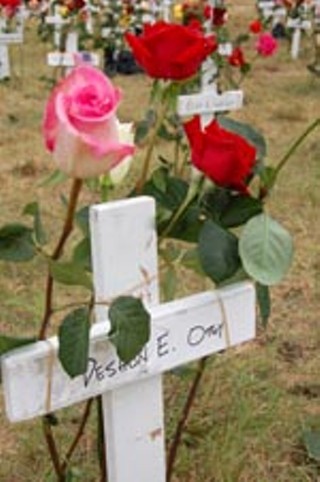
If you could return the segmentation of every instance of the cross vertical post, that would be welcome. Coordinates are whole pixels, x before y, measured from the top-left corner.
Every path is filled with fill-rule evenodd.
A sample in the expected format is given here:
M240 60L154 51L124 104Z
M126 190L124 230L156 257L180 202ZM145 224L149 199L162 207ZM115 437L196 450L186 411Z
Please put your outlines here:
M146 306L153 306L159 303L159 290L157 268L157 242L154 222L155 207L153 200L142 197L140 201L136 199L125 201L127 209L123 210L123 203L119 203L119 209L102 209L98 206L91 211L91 226L93 253L93 265L96 301L110 300L120 295L128 294L141 296ZM158 375L139 382L133 385L124 386L103 395L103 407L105 430L107 435L106 454L109 482L165 482L165 461L162 389L162 376ZM98 320L106 320L106 309L99 306L96 311Z

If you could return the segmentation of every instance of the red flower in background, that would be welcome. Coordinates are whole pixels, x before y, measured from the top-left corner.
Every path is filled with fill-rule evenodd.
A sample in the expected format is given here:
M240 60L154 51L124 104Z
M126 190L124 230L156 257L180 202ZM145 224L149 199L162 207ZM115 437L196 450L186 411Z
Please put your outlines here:
M167 23L163 21L159 21L152 25L144 25L144 29L142 34L138 36L128 32L124 36L132 49L134 57L137 61L150 77L175 80L183 80L192 76L196 73L207 56L216 50L217 44L214 36L205 36L200 30L187 26Z
M241 67L246 64L246 63L242 49L239 47L235 47L232 52L228 59L229 64L235 67Z
M261 33L263 30L263 26L260 20L256 19L258 20L253 20L249 25L249 29L251 33L256 34Z
M272 56L276 51L278 47L278 45L277 41L270 33L266 32L260 35L257 41L256 46L257 52L261 55L266 57L268 56Z
M256 159L256 149L242 137L221 127L215 119L202 130L200 116L196 116L191 120L183 125L190 144L192 152L191 159L193 164L208 177L219 186L235 189L240 192L246 193L247 189L246 180L251 173Z
M0 0L0 8L1 6L4 10L6 16L10 18L10 17L14 16L18 8L21 6L22 2L21 0Z
M217 7L211 7L210 5L206 5L204 8L204 17L207 19L212 19L212 24L217 27L224 25L226 21L227 11L225 8Z

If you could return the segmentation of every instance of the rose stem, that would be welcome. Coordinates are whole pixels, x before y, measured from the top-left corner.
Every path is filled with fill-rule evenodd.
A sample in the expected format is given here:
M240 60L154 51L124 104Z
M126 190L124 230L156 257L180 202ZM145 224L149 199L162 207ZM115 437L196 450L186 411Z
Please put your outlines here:
M64 246L73 228L73 218L83 181L79 179L74 179L71 189L67 213L61 235L51 257L52 260L58 260L62 254ZM48 326L53 311L52 306L53 284L53 279L50 273L48 272L46 285L45 306L44 314L38 337L39 341L45 339Z
M105 454L106 452L106 443L104 427L103 410L102 400L102 396L96 397L97 409L97 424L98 430L97 449L100 471L100 482L107 482L107 462Z
M51 257L52 260L57 260L61 256L65 244L69 236L72 231L74 214L82 184L82 180L74 179L72 185L69 201L67 213L61 235ZM46 440L49 453L59 482L65 482L65 469L61 465L59 455L55 441L51 425L45 417L43 417L43 425L44 435ZM47 328L49 324L50 318L53 312L52 306L53 284L53 279L50 273L48 272L46 285L45 302L45 310L38 337L39 341L45 339Z
M162 124L166 114L167 110L167 101L163 100L162 108L158 114L157 119L150 137L143 165L142 172L140 178L137 183L136 188L136 193L141 194L143 188L147 180L150 168L152 158L152 154L154 149L158 131Z
M85 426L89 417L93 400L94 399L90 399L86 402L85 407L78 430L66 454L63 464L61 465L61 469L64 474L68 466L68 464L76 448L84 432Z
M188 395L184 406L182 410L180 418L178 421L173 440L169 449L168 457L167 462L167 467L166 482L170 482L173 474L173 469L177 454L177 452L181 442L181 438L189 415L193 405L195 399L196 393L205 370L206 364L208 357L204 357L199 361L197 370L194 377L193 381L190 387Z
M313 122L312 122L296 141L293 144L277 165L275 169L275 175L274 182L276 178L276 177L282 169L286 164L289 159L294 153L296 150L302 143L308 135L320 125L320 118L318 118Z
M65 482L65 477L60 463L60 459L56 444L53 435L50 423L46 416L42 417L43 425L43 430L46 441L54 469L57 476L58 482Z

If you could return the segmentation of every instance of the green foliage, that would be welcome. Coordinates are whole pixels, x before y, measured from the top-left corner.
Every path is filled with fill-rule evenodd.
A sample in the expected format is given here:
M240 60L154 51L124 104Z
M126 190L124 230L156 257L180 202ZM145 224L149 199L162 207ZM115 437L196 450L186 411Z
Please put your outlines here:
M83 265L75 262L62 262L51 260L49 262L49 267L50 273L54 280L62 284L74 286L82 286L92 291L92 281L90 275L86 271Z
M203 208L206 214L219 224L226 228L231 228L240 226L246 223L252 217L262 212L263 208L262 201L247 195L236 193L236 194L226 189L221 188L217 188L206 193L202 202Z
M34 225L34 235L37 243L41 245L45 245L47 241L47 237L42 223L40 210L39 205L37 202L32 202L25 206L23 213L24 214L29 215L33 217Z
M260 214L249 221L244 228L240 238L239 251L244 268L251 277L263 285L269 286L278 283L285 275L290 267L293 255L293 243L289 232L278 223L266 214Z
M31 260L36 254L36 248L32 236L33 230L21 224L10 224L3 226L0 230L0 260L15 262L23 262Z
M153 109L149 109L146 113L144 119L143 119L135 124L135 131L134 140L135 144L140 145L146 138L149 133L150 129L155 125L156 121L156 114L154 110Z
M119 357L123 362L128 363L136 357L150 338L150 315L143 305L140 299L128 296L121 296L111 303L109 311L109 317L111 324L111 330L109 336L110 340L115 347Z
M236 236L212 221L208 219L205 223L201 231L199 239L199 255L203 271L216 283L221 283L234 275L241 266L240 259L238 253L238 240Z
M247 139L247 141L254 145L256 147L259 159L263 159L266 155L267 151L266 141L261 133L250 125L224 116L219 116L218 120L220 125L226 129L230 131L234 132Z
M151 196L156 200L157 206L157 222L158 232L160 236L166 231L172 217L185 200L189 190L189 184L180 178L170 175L167 168L162 167L155 171L151 179L146 184L143 191L143 194ZM201 218L201 210L196 200L189 204L187 208L182 214L167 235L167 237L178 239L189 242L197 242L200 230L204 221Z
M259 283L254 284L256 288L257 300L259 309L262 323L264 327L266 327L268 322L269 317L271 312L271 305L270 290L268 286L263 285Z
M320 431L305 431L303 434L303 442L307 452L309 458L314 460L319 463L320 463Z
M193 270L193 271L199 275L204 276L205 274L201 264L199 255L199 251L197 247L186 250L185 253L182 255L181 260L181 264L187 269Z
M73 378L86 372L88 360L89 340L89 310L86 308L79 308L69 313L64 319L59 329L58 337L59 339L59 346L58 357L64 369L71 378Z
M174 266L168 266L166 270L163 278L163 282L161 287L164 300L164 301L168 301L174 299L178 285L178 279L176 270Z
M18 348L35 342L37 340L34 338L23 338L13 337L2 335L0 335L0 356L1 356L10 351L16 348Z
M73 254L72 263L74 264L83 266L84 269L88 271L92 271L91 260L91 244L90 239L89 237L85 237L78 243L74 249Z
M56 170L43 180L40 184L41 187L54 187L68 180L68 176L60 170Z
M75 222L76 224L82 232L84 236L89 236L89 206L84 206L80 210L79 209L75 215Z

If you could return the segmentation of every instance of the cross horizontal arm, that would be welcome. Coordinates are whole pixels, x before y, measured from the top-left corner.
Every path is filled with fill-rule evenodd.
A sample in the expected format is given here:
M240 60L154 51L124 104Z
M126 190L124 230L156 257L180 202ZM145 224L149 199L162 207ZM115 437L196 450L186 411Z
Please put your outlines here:
M32 418L79 402L113 389L166 371L186 363L250 340L255 336L255 297L254 288L251 283L245 282L218 290L198 294L151 308L151 337L149 342L138 356L128 364L122 363L117 356L114 348L108 339L107 330L108 322L93 325L90 337L90 356L86 374L71 380L63 370L57 358L58 341L56 337L13 351L2 359L2 370L7 416L13 422Z

